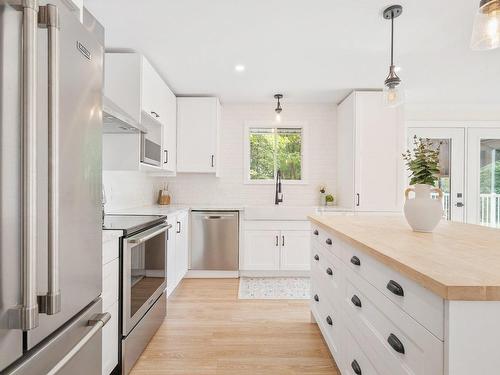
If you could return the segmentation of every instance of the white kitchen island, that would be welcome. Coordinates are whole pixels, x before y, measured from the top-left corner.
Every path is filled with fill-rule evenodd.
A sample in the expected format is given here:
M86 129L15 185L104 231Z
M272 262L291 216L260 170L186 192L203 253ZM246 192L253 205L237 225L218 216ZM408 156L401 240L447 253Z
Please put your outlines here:
M418 233L411 231L402 216L354 216L311 216L312 246L312 292L311 309L313 320L317 322L334 358L343 374L370 375L395 375L404 374L427 375L443 375L500 374L500 230L465 224L442 222L434 233Z

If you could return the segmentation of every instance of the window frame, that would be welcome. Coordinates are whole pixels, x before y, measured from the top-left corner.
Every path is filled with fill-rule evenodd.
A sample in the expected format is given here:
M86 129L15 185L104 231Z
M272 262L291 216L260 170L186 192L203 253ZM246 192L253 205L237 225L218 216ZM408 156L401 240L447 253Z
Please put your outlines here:
M278 124L271 121L246 121L244 126L243 143L244 141L243 154L243 163L244 173L243 171L244 184L255 185L268 185L275 184L276 175L273 180L254 180L250 179L250 128L256 128L275 129L282 128L301 129L301 180L282 180L282 185L304 185L308 184L308 128L307 123L303 122L293 121L283 122Z

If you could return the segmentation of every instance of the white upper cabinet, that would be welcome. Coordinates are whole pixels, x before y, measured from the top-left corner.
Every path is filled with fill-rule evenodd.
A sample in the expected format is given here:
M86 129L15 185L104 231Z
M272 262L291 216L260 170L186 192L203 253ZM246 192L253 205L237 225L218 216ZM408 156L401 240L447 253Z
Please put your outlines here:
M338 174L337 201L339 206L353 209L357 211L398 211L402 209L404 181L404 167L402 155L405 149L405 134L402 108L385 108L382 99L382 92L364 92L354 91L338 106L337 123L337 170Z
M176 168L176 134L177 110L176 97L167 85L145 57L136 53L106 53L105 70L105 96L129 115L132 119L146 127L151 132L160 134L157 142L161 142L162 154L162 167L152 168L152 172L167 172L167 174L175 174ZM120 150L111 150L116 154ZM120 141L114 142L119 145Z
M218 146L218 135L221 112L219 98L209 97L183 97L177 99L177 172L196 173L215 173L217 177L219 173Z

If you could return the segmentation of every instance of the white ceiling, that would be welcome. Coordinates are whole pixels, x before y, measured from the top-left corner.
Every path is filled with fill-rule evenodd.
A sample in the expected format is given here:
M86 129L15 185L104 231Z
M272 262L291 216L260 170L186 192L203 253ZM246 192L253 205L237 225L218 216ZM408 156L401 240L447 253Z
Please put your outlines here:
M388 70L389 60L390 22L381 17L382 8L391 4L384 0L153 0L85 0L85 4L106 28L107 49L131 49L141 52L150 60L177 95L206 94L220 96L223 102L270 102L274 93L283 92L286 100L298 102L337 102L352 88L381 88ZM406 86L408 106L422 109L442 107L459 111L469 108L480 111L500 113L500 50L473 53L469 48L472 24L479 0L405 0L398 2L404 6L404 14L395 21L396 37L395 62L402 67L400 74ZM236 64L245 64L244 74L233 71Z

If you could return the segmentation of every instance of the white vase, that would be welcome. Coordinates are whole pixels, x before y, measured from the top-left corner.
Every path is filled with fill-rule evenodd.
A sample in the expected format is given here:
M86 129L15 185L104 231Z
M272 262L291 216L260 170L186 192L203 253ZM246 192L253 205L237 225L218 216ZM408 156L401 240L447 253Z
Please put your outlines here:
M405 196L404 213L407 221L414 231L419 232L432 232L443 217L443 194L441 190L430 185L422 184L417 184L410 187L405 190ZM439 199L432 199L432 193L438 193ZM415 193L415 197L411 199L409 197L409 193L413 191Z

